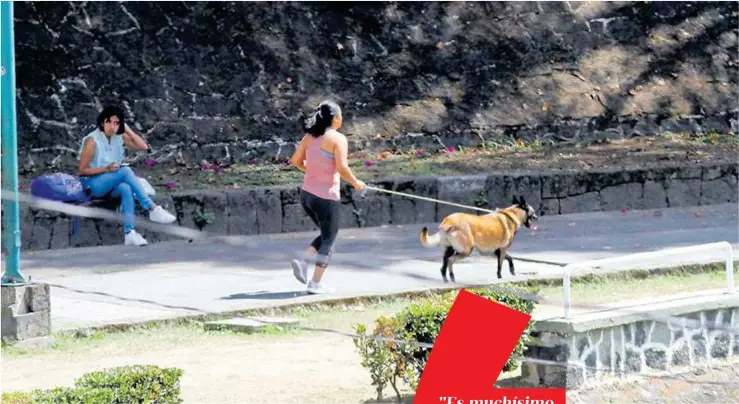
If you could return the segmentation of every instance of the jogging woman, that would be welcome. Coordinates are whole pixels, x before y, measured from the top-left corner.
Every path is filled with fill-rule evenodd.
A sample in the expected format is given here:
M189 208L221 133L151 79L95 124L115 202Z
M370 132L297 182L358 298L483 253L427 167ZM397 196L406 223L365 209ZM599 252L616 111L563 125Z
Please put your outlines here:
M340 107L335 102L323 101L313 115L304 120L303 127L305 134L292 157L292 164L305 173L301 191L301 204L308 215L320 229L320 235L313 240L303 257L291 261L294 275L300 282L307 285L307 292L313 294L331 292L321 281L329 261L338 232L340 219L340 177L352 185L355 190L362 190L366 184L355 177L348 165L348 143L346 137L338 131L342 123L342 115ZM307 258L315 254L315 270L312 275L312 279L308 281L308 270Z

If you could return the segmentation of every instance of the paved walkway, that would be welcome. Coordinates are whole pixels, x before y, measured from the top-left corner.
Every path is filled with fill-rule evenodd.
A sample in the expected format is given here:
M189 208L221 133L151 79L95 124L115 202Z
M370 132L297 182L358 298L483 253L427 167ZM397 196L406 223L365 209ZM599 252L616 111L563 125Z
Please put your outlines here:
M383 294L440 287L440 250L423 248L417 239L422 224L341 230L336 252L324 280L337 291L333 295L313 296L304 293L305 286L293 279L289 263L292 253L303 248L315 236L315 232L242 237L243 247L200 242L174 241L142 247L111 246L31 252L23 253L22 272L34 280L52 284L52 327L58 330L96 325L136 322L209 312L222 312L341 297ZM739 247L739 222L736 204L677 209L577 214L541 217L538 231L522 229L510 253L515 257L563 264L588 259L595 259L678 246L692 245L726 240ZM475 255L456 266L457 281L464 283L497 283L494 259ZM558 265L518 261L516 265L519 279L537 275L562 274ZM702 261L708 256L667 257L659 262L643 262L646 267L673 264L683 259ZM559 307L542 308L542 313L561 312ZM505 265L503 281L511 280ZM724 257L713 255L718 261Z

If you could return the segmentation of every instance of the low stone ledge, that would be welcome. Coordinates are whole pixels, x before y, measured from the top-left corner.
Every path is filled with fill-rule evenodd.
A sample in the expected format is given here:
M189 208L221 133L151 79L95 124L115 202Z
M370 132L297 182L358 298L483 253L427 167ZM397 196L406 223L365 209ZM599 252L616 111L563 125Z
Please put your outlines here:
M208 321L203 324L205 330L229 330L237 332L252 333L264 328L269 325L284 328L299 326L299 320L292 318L264 317L250 317L242 318L237 317L224 320Z
M570 320L560 319L537 321L524 356L535 360L559 362L563 365L528 362L523 363L521 381L530 387L564 387L568 389L576 389L597 381L605 375L625 376L639 374L651 374L739 356L739 334L735 331L739 324L739 294L697 297L667 304L641 305L640 310L676 316L682 320L668 322L646 319L642 316L606 311L598 312L599 321L595 321L592 315L576 316ZM699 325L685 321L697 320ZM727 330L718 327L732 328Z
M626 304L610 305L608 310L601 310L574 314L569 318L553 318L542 321L537 321L534 327L535 331L564 334L580 333L605 327L619 326L649 319L642 314L646 311L655 316L682 316L698 311L728 309L739 306L739 293L730 294L723 289L692 295L687 295L681 298L672 297L668 300L636 301Z
M668 167L624 171L620 170L603 170L584 172L553 171L541 172L520 171L507 173L493 173L464 176L410 177L372 183L376 187L488 209L510 205L514 195L522 195L543 215L549 215L625 209L645 209L735 203L739 200L737 189L737 163L690 167ZM304 213L300 205L298 184L272 187L257 187L235 190L186 192L154 196L154 200L176 214L180 226L228 235L248 235L317 230L316 226ZM22 250L37 250L117 244L122 243L123 237L120 224L94 219L81 218L77 221L66 215L21 207ZM394 224L430 223L441 219L458 208L416 199L369 191L362 198L347 185L343 185L340 228L367 227ZM175 239L168 235L144 230L143 234L150 243ZM138 216L144 221L143 211Z

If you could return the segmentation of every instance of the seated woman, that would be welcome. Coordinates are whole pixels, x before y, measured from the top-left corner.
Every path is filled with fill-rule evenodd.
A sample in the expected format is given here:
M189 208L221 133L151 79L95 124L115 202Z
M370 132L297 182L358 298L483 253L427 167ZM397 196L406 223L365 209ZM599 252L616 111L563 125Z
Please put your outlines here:
M138 201L142 208L149 211L149 219L154 222L167 224L175 221L176 217L154 203L146 194L138 178L128 166L120 167L124 156L124 146L136 150L147 150L149 145L124 122L124 115L121 109L109 106L103 109L97 119L97 128L84 137L80 151L78 173L81 182L92 198L100 198L108 195L121 199L121 210L124 220L124 244L140 246L149 244L135 229L135 219L134 198Z

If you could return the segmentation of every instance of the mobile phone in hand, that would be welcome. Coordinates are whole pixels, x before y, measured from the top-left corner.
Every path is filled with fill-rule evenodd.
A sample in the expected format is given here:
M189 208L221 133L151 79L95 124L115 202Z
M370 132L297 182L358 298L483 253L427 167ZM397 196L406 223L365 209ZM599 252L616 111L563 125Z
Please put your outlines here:
M126 166L128 166L131 164L129 163L121 163L118 165L122 167Z

